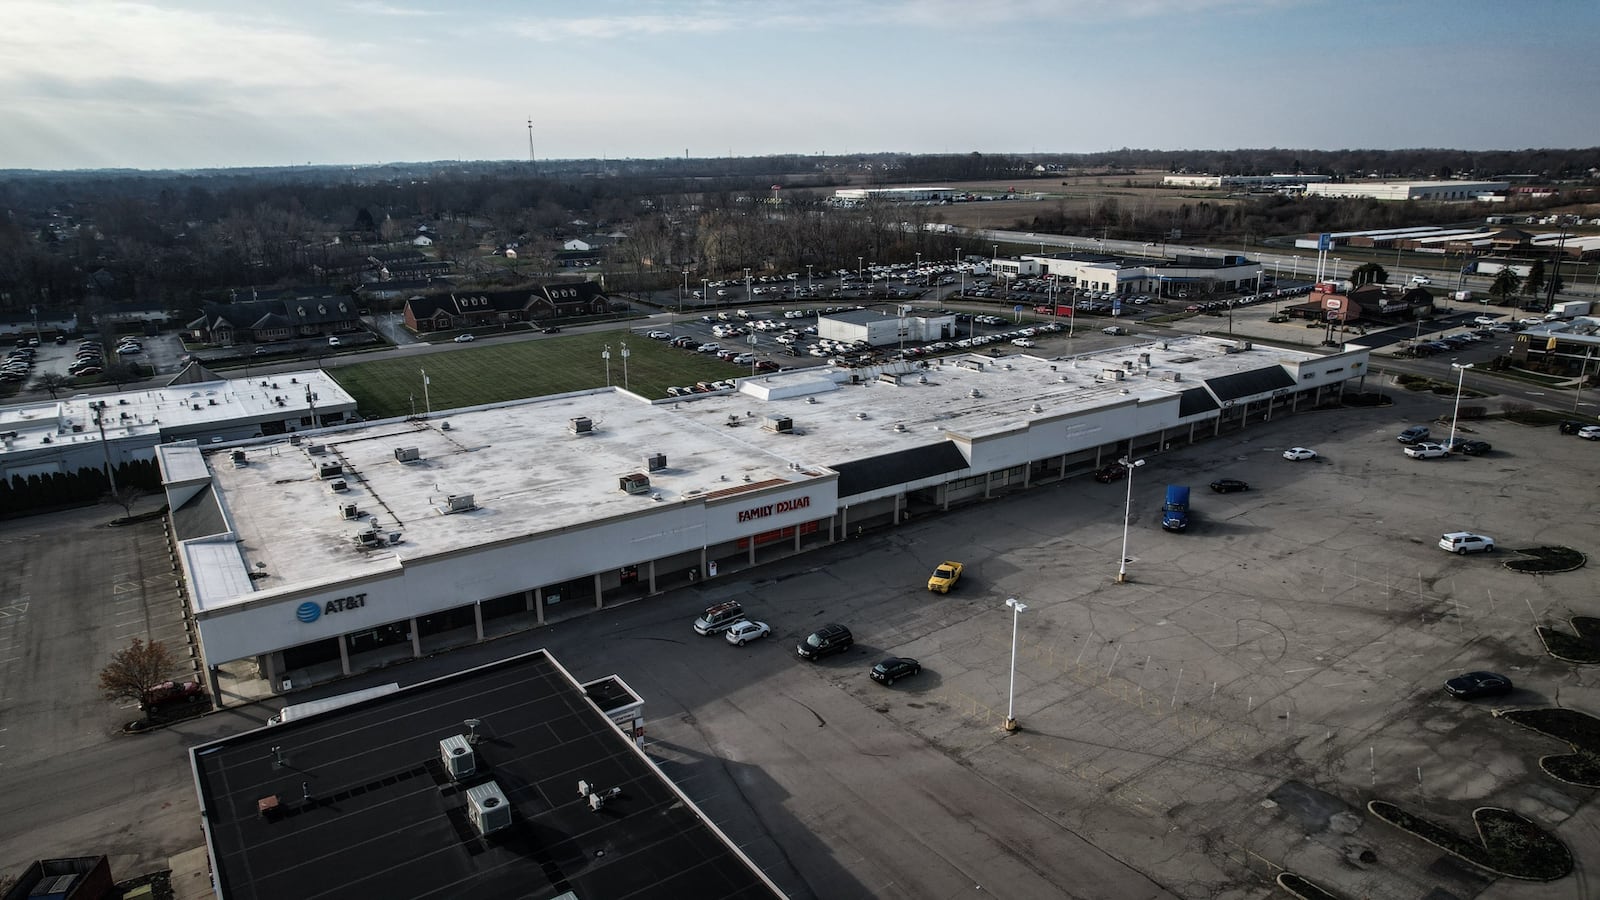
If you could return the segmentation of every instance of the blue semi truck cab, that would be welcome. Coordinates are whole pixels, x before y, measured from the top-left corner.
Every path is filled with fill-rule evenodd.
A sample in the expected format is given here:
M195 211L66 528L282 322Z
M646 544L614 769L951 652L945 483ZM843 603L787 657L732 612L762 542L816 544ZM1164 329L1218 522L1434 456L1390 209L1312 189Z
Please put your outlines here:
M1166 496L1162 511L1161 528L1170 531L1182 531L1187 529L1190 492L1190 487L1181 485L1169 485L1166 490Z

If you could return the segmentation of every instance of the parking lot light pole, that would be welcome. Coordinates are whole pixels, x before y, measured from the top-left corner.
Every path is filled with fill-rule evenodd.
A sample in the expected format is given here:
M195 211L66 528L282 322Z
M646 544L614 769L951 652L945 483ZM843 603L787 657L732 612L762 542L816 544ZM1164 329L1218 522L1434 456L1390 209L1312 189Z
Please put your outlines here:
M1027 606L1014 598L1008 598L1005 602L1007 606L1013 609L1013 624L1012 647L1009 686L1008 693L1008 707L1007 716L1003 726L1005 731L1012 732L1017 730L1018 724L1014 714L1015 676L1017 648L1018 626L1021 612L1026 610Z
M813 264L806 264L807 272L807 287L808 293L814 292L813 279Z
M609 362L611 357L610 346L605 344L601 356L604 361L606 377L606 384L609 389L611 386L611 380Z
M1453 412L1449 439L1446 444L1446 450L1453 450L1459 412L1460 403L1465 371L1474 367L1473 363L1461 364L1452 362L1451 366L1458 371L1458 384Z
M1127 553L1127 547L1129 532L1129 525L1131 518L1131 491L1135 469L1144 465L1146 460L1131 460L1125 456L1118 460L1119 464L1125 467L1127 472L1127 488L1125 506L1125 515L1122 545L1117 583L1125 583L1127 579L1126 575L1128 558Z
M867 297L871 295L864 281L864 257L858 255L858 280L863 282L862 287L863 297Z

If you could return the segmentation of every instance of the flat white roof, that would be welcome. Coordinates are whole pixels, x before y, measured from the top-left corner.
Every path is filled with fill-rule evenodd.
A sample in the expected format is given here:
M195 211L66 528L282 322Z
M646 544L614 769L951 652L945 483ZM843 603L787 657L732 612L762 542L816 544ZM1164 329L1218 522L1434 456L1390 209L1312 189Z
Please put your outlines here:
M41 401L0 407L0 433L16 433L0 449L0 455L100 440L101 427L96 424L96 412L100 412L106 441L114 441L142 435L157 436L164 432L193 430L208 424L260 418L286 419L308 413L307 389L316 396L319 409L353 408L355 400L321 369L246 379L231 379L92 395L80 394L64 400ZM100 411L90 404L105 404Z
M427 421L396 419L313 433L244 443L247 465L234 467L228 451L207 452L215 489L240 540L191 550L185 558L198 571L197 606L206 609L250 599L249 571L271 572L270 588L296 587L393 571L402 558L448 552L629 515L665 501L689 500L749 484L795 484L830 475L827 467L901 450L1017 430L1034 421L1125 402L1173 397L1208 378L1321 359L1320 353L1258 346L1248 352L1226 353L1230 341L1196 336L1131 345L1080 357L970 356L855 370L815 368L741 379L739 391L654 402L611 388L449 412ZM666 469L648 473L651 495L626 494L619 486L621 476L646 472L646 455L665 454ZM358 551L354 537L367 529L401 534L401 543ZM443 515L448 496L472 494L477 510ZM318 466L338 463L348 491L336 493ZM762 428L765 419L789 417L793 430L784 434ZM568 429L574 417L590 418L594 431L580 437ZM348 502L375 519L344 520L339 508ZM1121 381L1097 380L1104 369L1123 369ZM414 448L415 462L397 461L395 450ZM878 379L882 372L900 375L898 386ZM1181 381L1162 380L1169 372L1180 372Z

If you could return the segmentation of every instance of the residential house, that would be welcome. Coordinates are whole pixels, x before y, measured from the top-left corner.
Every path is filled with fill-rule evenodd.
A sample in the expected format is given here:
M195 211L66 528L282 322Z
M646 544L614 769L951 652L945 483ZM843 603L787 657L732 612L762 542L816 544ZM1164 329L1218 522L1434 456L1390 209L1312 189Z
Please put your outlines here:
M206 302L203 315L186 326L198 339L225 346L249 342L258 343L337 334L356 330L361 327L356 302L349 296L339 294L328 288L313 288L276 291L251 291L250 299L239 299L236 291L232 302Z
M557 282L513 290L452 293L423 297L413 297L406 302L404 313L406 326L417 333L459 329L477 326L530 322L543 322L606 313L610 302L597 282Z

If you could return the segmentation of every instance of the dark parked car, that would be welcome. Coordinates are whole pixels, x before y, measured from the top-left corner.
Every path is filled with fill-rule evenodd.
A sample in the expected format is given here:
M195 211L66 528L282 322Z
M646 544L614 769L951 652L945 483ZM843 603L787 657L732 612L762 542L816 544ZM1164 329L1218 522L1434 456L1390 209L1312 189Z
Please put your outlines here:
M1464 674L1448 680L1445 684L1445 690L1453 696L1463 699L1502 695L1513 691L1513 685L1510 679L1496 673L1479 671Z
M1480 440L1459 438L1448 440L1444 443L1447 450L1468 455L1483 455L1489 452L1492 448L1488 442Z
M557 326L547 326L542 329L542 333L547 334L556 334L561 332L561 328Z
M853 645L853 636L848 628L839 624L829 623L812 632L797 645L797 654L803 659L814 660L846 650Z
M921 669L920 663L916 659L896 657L889 657L876 664L870 672L870 677L874 680L886 685L891 685L898 679L912 676L920 673Z
M1101 467L1095 471L1094 476L1095 480L1101 483L1108 483L1125 478L1127 474L1127 468L1119 463L1112 463Z
M1210 487L1214 492L1222 493L1249 491L1249 487L1248 483L1238 479L1225 478L1215 480L1210 483Z
M1563 420L1558 424L1560 434L1575 434L1588 423L1575 420Z
M200 683L192 681L179 682L167 681L155 685L146 691L142 704L148 709L179 703L197 703L207 698Z
M1397 435L1397 440L1403 444L1412 444L1427 439L1430 433L1429 429L1424 426L1413 426L1405 429Z

